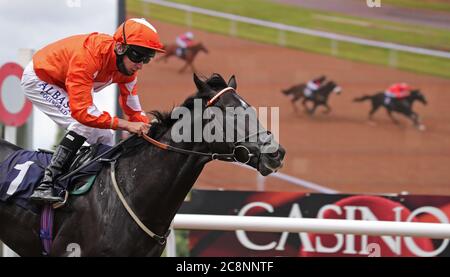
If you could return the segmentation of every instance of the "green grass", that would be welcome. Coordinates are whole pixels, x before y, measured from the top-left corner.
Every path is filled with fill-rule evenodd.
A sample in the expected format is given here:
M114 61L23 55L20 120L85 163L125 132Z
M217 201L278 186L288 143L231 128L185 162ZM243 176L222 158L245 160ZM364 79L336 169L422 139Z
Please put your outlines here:
M436 75L450 78L450 60L402 52L396 52L397 68L403 69L416 72ZM334 53L337 57L383 65L389 65L389 57L391 54L389 50L378 48L358 45L349 43L338 42L337 45L338 52ZM147 5L137 0L132 0L127 2L127 8L129 12L172 23L185 25L186 21L185 12L155 5L142 6ZM333 54L330 40L317 37L298 34L297 33L285 32L285 46L329 55ZM278 43L279 32L273 29L242 23L236 23L237 31L236 36L241 38L253 40L265 43L276 44ZM229 21L213 17L196 14L192 14L192 24L194 28L202 29L207 31L229 35L231 25ZM192 2L192 4L199 2L205 2L205 8L245 15L250 17L247 4L237 5L238 1L234 0L229 0L225 1L230 5L223 5L223 1L215 1L194 0L190 1L176 1L179 2ZM255 8L251 17L269 20L267 17L272 17L279 12L269 12ZM293 25L288 17L293 16L293 13L286 13L284 18L280 22ZM436 33L436 38L435 42L430 44L442 46L436 41L447 40ZM293 20L298 22L307 21L306 16L302 16ZM247 0L242 3L253 2L271 4L265 1ZM357 28L350 28L346 31L357 33ZM305 15L310 12L302 11ZM147 9L150 13L144 14ZM288 6L280 5L284 8ZM324 29L326 25L321 25ZM307 28L313 28L308 25ZM226 10L222 7L226 6ZM420 40L415 40L416 43ZM272 9L276 8L271 6Z
M447 0L381 0L382 2L382 6L384 3L390 5L408 8L431 10L439 11L450 12L450 2Z
M187 4L213 10L225 12L295 26L360 37L370 39L410 45L427 48L450 50L450 31L443 29L391 22L387 21L353 17L335 13L309 10L301 7L277 3L267 0L226 0L222 1L200 0L173 0L172 2ZM347 22L349 20L359 21L365 25L362 26ZM344 20L344 22L329 21L325 17Z

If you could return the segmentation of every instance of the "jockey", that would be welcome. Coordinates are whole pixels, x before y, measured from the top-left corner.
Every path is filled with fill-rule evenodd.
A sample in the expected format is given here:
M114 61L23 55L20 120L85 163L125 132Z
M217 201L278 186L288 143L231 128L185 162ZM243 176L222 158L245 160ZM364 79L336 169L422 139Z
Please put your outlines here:
M385 102L384 100L385 105L389 105L394 98L396 99L400 99L404 98L408 96L411 89L411 87L406 83L396 83L392 85L385 91Z
M176 51L176 54L180 57L184 57L187 48L193 45L194 35L192 32L189 31L185 33L178 36L177 36L176 40L176 44L178 47Z
M309 81L306 85L306 87L304 91L305 96L307 97L311 97L314 92L317 91L326 79L326 76L323 75L319 77Z
M138 134L146 133L150 129L149 120L141 108L136 86L138 71L154 57L157 52L164 53L163 47L156 29L144 19L132 18L124 22L117 30L113 36L97 33L77 35L68 37L48 45L35 53L32 60L25 69L22 77L21 84L26 96L37 108L48 116L58 125L68 131L56 148L49 165L45 170L44 176L39 186L32 195L30 199L37 201L50 202L60 202L64 200L62 196L55 191L54 181L61 175L85 141L90 144L98 142L112 146L114 142L113 130L119 129ZM120 90L119 102L124 113L128 116L128 120L112 116L108 112L99 110L93 102L92 94L113 83L117 83Z

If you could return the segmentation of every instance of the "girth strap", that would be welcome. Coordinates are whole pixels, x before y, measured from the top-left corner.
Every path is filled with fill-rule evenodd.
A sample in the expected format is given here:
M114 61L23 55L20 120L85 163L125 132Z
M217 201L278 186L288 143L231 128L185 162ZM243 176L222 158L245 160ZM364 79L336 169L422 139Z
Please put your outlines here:
M170 229L168 230L164 236L161 236L156 234L146 227L133 211L127 203L125 199L118 186L115 176L115 166L116 160L112 160L110 161L111 169L111 178L113 185L114 188L120 200L127 211L133 219L138 226L147 234L152 238L156 240L160 245L165 245L167 238L170 233Z

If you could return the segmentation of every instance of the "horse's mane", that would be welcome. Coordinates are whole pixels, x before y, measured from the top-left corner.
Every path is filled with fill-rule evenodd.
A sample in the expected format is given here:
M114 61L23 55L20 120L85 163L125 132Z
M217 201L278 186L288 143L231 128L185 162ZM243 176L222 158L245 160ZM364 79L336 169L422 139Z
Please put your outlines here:
M332 86L336 86L336 83L335 82L330 80L330 81L327 82L322 86L318 89L318 92L322 92L326 90L327 89L331 88Z
M156 139L166 132L165 131L173 126L178 119L171 118L171 114L174 108L170 111L156 111L156 110L148 112L148 114L152 115L154 119L153 119L149 133L152 137ZM215 90L219 90L227 87L227 84L220 74L214 72L209 78L201 77L211 88ZM194 95L192 95L185 100L181 107L185 107L191 110L194 108L194 99L202 99L206 101L210 99L212 95L208 93L201 92L197 91Z
M170 111L152 111L147 113L151 115L155 118L151 121L151 127L147 135L157 140L166 133L168 129L172 127L178 119L172 119L171 114L174 108ZM221 76L220 74L214 73L208 78L203 76L199 78L203 79L211 89L218 90L222 89L228 86L225 80ZM149 143L142 139L137 136L133 136L135 137L122 146L128 149L121 156L130 156L135 154L139 150L141 145ZM183 103L180 107L185 107L191 110L194 108L194 99L203 99L205 104L212 96L210 92L204 92L198 91L193 95L189 96Z
M329 81L322 87L329 87L334 86L337 84L335 82L330 80L331 81Z

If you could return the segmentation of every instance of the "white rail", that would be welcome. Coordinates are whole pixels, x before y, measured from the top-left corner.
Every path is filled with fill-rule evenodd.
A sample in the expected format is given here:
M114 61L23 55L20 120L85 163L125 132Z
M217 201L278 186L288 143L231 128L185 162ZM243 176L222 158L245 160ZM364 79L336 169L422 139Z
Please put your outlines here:
M265 190L265 184L266 178L271 177L269 178L274 178L285 181L291 184L309 189L313 191L322 193L331 194L335 194L340 192L324 186L308 181L292 176L283 173L277 172L265 177L261 176L258 172L257 182L258 190L262 191ZM239 163L233 163L233 165L239 166L256 172L256 170L250 166Z
M326 234L335 234L340 233L345 234L366 235L383 236L385 235L396 236L427 237L427 238L446 239L450 238L450 224L405 222L381 221L345 220L333 219L292 218L280 217L242 216L216 215L205 215L177 214L174 219L173 224L173 228L178 229L201 230L225 230L232 231L239 230L269 232L308 232Z
M392 43L371 40L321 31L315 30L294 26L262 20L226 13L191 6L162 0L141 0L144 2L181 10L191 13L193 12L210 16L227 19L233 22L241 22L275 29L319 37L327 38L333 41L342 41L362 45L387 49L400 51L444 58L450 58L450 52L428 49Z

